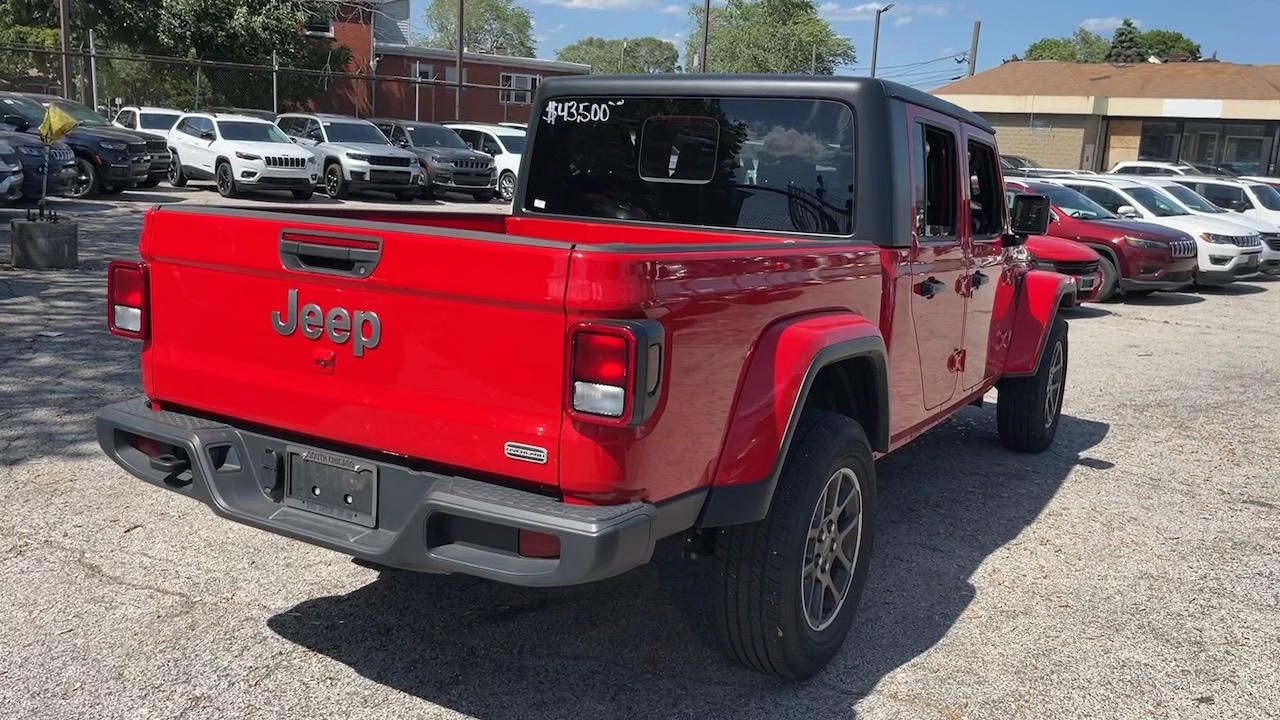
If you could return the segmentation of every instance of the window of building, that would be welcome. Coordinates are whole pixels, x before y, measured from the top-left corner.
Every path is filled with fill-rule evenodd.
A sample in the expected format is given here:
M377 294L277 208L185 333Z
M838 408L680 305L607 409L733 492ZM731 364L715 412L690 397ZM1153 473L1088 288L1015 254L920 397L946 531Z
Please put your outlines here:
M312 35L321 35L331 37L334 35L333 19L331 15L320 13L314 13L304 22L303 29L305 34Z
M500 102L504 104L512 104L527 105L531 104L533 95L537 87L540 78L536 76L506 73L501 73L500 78Z
M457 69L456 65L449 65L451 66L446 66L445 79L447 83L457 83ZM465 84L469 82L469 68L463 67L462 83Z
M855 119L850 107L834 101L773 98L597 98L557 99L540 110L539 142L532 146L524 209L529 212L687 226L835 236L851 236L855 221ZM689 178L692 182L672 182L672 178ZM655 127L662 131L645 137Z
M1161 121L1144 121L1142 125L1138 156L1138 160L1171 162L1176 161L1178 156L1178 123Z
M419 63L417 66L417 78L421 80L430 80L434 79L434 66L429 64L423 64Z
M913 177L917 225L917 236L922 239L936 237L954 237L956 232L959 190L957 180L959 174L956 153L956 139L954 133L920 122L916 122L913 140Z
M971 178L971 212L973 232L975 237L988 239L1002 234L1004 222L1003 209L995 149L981 141L969 140L968 147L969 170Z

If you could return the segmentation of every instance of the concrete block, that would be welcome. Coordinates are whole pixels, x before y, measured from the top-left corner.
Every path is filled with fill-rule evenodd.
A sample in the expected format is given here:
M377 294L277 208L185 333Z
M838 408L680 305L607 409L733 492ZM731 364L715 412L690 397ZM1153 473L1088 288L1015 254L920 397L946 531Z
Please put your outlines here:
M11 261L16 268L27 269L70 269L78 267L78 224L73 222L43 222L15 219L11 221L10 245Z

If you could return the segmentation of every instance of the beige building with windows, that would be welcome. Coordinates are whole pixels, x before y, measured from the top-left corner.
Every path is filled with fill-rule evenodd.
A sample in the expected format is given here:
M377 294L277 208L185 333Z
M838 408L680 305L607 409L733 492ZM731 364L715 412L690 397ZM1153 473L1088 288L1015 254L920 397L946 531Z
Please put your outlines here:
M1280 167L1280 65L1244 65L1213 61L1157 63L1153 62L1130 65L1079 64L1050 61L1013 61L934 90L933 94L980 114L996 127L1002 153L1027 157L1046 167L1103 171L1124 160L1182 161L1197 165L1224 167L1243 174L1275 175Z

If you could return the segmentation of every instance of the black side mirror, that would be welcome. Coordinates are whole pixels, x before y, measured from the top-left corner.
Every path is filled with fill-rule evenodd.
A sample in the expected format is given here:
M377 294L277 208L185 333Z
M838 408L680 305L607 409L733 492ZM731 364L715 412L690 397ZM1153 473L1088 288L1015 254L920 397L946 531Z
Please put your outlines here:
M1249 209L1250 205L1247 201L1238 199L1230 201L1230 209L1239 212L1243 212Z
M1018 193L1014 195L1010 213L1010 236L1006 240L1006 244L1017 245L1024 244L1028 235L1042 235L1046 233L1049 225L1050 207L1050 201L1048 197L1043 195L1027 193Z
M14 127L17 132L24 132L30 128L30 123L20 116L9 114L3 115L3 122L6 124Z
M214 132L210 130L203 130L200 135L202 139L209 140L214 140L215 136Z

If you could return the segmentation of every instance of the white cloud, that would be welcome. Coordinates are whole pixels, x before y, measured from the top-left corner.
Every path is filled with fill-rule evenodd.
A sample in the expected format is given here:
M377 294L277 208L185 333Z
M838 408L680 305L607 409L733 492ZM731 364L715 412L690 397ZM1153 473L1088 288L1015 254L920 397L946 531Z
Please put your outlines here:
M874 20L877 10L889 4L876 2L853 5L841 5L835 2L825 2L818 8L820 16L826 21L857 21ZM895 7L889 12L896 17L895 24L902 25L912 22L912 17L920 15L935 16L946 16L950 9L945 3L901 4L895 3Z
M673 15L684 15L687 10L685 6L672 4L674 5L668 5L662 8L660 12Z
M1112 16L1113 17L1095 18L1090 18L1085 20L1080 23L1080 27L1091 32L1098 33L1111 33L1122 24L1124 18ZM1133 21L1135 26L1141 27L1143 21L1135 19Z

